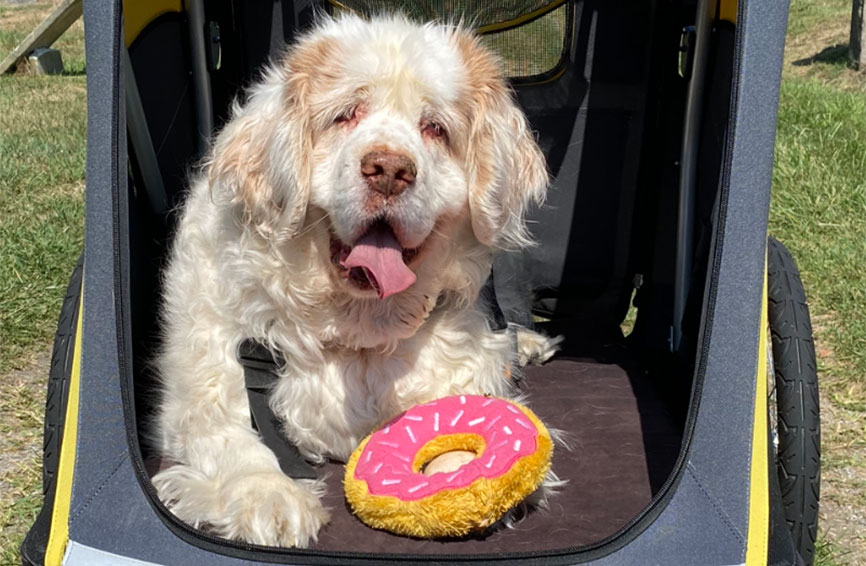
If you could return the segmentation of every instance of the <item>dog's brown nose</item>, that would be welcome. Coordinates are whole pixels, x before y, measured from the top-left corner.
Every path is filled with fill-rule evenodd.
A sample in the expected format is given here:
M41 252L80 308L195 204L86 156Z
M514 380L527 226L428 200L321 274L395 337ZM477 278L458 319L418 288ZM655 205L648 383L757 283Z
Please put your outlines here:
M361 160L361 172L369 188L386 196L398 195L414 183L416 175L416 167L413 161L406 155L384 151L370 151Z

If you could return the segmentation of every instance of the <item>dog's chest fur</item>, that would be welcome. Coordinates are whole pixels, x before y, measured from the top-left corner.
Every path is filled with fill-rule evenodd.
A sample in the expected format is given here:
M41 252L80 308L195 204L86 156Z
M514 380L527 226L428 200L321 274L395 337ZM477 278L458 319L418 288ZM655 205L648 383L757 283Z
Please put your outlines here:
M392 352L330 348L324 351L324 363L302 367L288 363L271 397L271 407L283 420L286 434L299 448L305 457L313 461L321 461L325 456L345 461L364 437L385 421L414 405L452 394L463 393L505 396L510 391L511 340L504 332L491 332L483 315L472 308L465 311L434 313L412 338L404 341Z

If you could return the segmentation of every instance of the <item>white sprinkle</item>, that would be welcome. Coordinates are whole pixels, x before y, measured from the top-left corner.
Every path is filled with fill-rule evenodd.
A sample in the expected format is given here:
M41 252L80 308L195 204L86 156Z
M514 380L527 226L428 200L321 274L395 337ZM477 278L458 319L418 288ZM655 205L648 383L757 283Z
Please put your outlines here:
M460 398L460 402L461 404L465 404L466 402L466 397L463 395L461 395Z
M404 419L416 422L421 422L423 421L423 417L416 415L405 415Z
M456 425L460 418L464 415L464 411L462 410L461 409L455 417L450 423L452 427Z
M514 445L514 451L517 452L520 450L521 442L519 439L516 439Z
M506 405L507 410L511 411L511 412L516 414L520 414L519 410L517 409L513 406L509 404Z
M496 455L494 454L489 461L485 466L486 468L490 469L492 466L496 458Z
M401 447L397 443L380 440L379 440L378 444L386 446L392 448L397 448Z
M495 451L504 446L508 444L509 440L504 440L492 446L491 451Z
M382 467L383 465L382 461L375 466L373 470L373 474L377 474Z
M402 480L396 479L383 479L381 482L382 485L391 485L400 484Z
M485 418L486 417L480 417L468 422L469 427L470 426L474 426L481 423L482 422L484 422Z
M434 431L438 432L439 430L439 413L435 411L434 416Z
M408 463L412 462L409 456L397 453L393 453L392 455L400 460L404 462Z
M383 435L387 435L390 431L390 426L386 426L382 431Z
M503 427L503 431L508 435L512 435L512 431L507 425Z
M446 478L446 482L449 483L453 481L457 476L463 473L464 469L460 468L459 470L455 472L451 475L447 477Z
M413 487L408 489L409 494L410 493L414 493L420 489L430 484L428 483L430 482L423 482Z
M489 422L485 428L485 430L489 430L500 420L501 416L497 415L493 420Z
M516 422L521 426L527 429L528 430L533 430L533 428L528 424L520 419L515 419L515 423Z
M365 458L365 463L369 463L372 455L372 451L368 451Z
M415 437L412 431L409 427L410 426L406 426L404 427L407 432L412 443L416 443L417 442Z
M488 399L488 400L481 404L482 407L486 407L493 403L496 400L494 399Z

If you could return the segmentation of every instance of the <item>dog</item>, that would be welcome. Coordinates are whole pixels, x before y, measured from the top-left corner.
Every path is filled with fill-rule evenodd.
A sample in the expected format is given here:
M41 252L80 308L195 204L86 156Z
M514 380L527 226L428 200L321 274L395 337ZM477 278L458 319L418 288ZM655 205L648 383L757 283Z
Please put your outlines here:
M516 352L511 333L492 331L478 295L490 272L493 252L532 245L523 216L529 206L543 202L549 179L543 155L506 82L498 59L469 31L457 25L416 24L398 15L366 19L349 16L322 21L269 66L213 140L211 153L191 183L164 277L163 344L155 362L162 386L154 439L162 456L174 464L152 478L160 499L179 519L223 537L272 546L307 547L329 518L320 500L322 482L288 478L252 427L237 345L252 336L285 359L270 397L271 408L284 422L284 432L308 461L346 460L362 439L381 423L413 405L451 394L487 394L513 399L517 394L510 374L515 361L544 360L556 350L556 340L518 328Z

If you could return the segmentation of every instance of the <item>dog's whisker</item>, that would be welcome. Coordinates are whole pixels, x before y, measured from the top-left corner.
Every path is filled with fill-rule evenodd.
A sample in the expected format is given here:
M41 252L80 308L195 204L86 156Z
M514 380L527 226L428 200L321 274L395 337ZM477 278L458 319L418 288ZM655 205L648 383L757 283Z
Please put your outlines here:
M329 219L330 215L328 213L324 213L324 215L306 227L294 237L300 237L306 235L322 222Z

